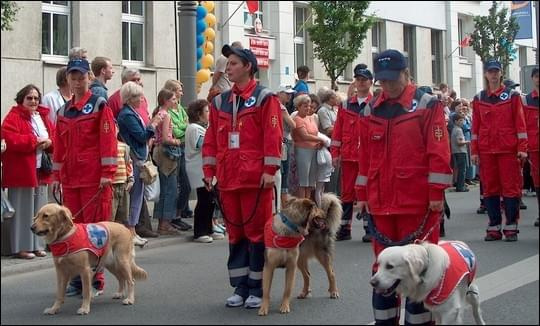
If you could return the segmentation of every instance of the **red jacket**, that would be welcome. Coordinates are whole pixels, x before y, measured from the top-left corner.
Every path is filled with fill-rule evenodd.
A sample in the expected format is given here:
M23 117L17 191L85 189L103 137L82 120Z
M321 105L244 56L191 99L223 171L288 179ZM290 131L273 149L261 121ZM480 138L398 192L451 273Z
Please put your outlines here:
M7 151L1 155L2 163L2 187L12 188L13 187L35 187L39 184L45 184L50 183L51 179L50 175L40 173L39 180L36 168L36 158L37 138L32 128L30 111L21 105L13 106L2 123L2 133L1 137L6 140ZM54 127L48 117L49 111L47 107L39 105L37 111L41 117L49 134L49 138L54 142ZM52 154L54 148L52 145L45 150Z
M274 175L279 168L281 163L282 124L280 104L276 96L268 89L257 85L255 80L251 80L245 89L241 90L235 85L232 89L215 97L210 105L210 119L202 150L204 177L211 177L216 176L220 190L233 190L251 188L259 188L261 184L261 177L263 173ZM239 134L239 148L229 148L230 133L234 131ZM238 109L236 126L233 130L233 95L238 95Z
M484 90L477 94L472 102L473 110L471 148L471 155L486 154L527 152L527 133L522 105L519 93L503 86L493 92Z
M358 124L360 113L372 98L372 94L369 94L365 102L358 103L358 97L353 97L342 103L342 104L338 110L337 117L332 134L331 153L333 158L341 157L341 161L357 161L358 157L358 147L359 143L358 134Z
M415 86L409 84L400 97L394 100L386 99L385 93L375 99L364 109L359 122L360 127L359 168L356 184L357 196L360 201L367 201L372 213L376 215L399 214L425 214L430 202L443 200L443 190L452 184L452 172L450 166L450 149L448 145L448 137L442 104L434 97L417 90Z
M55 177L66 188L74 188L94 186L99 186L101 178L113 179L116 170L117 158L117 143L115 122L111 111L104 98L95 96L89 90L79 102L73 103L74 97L58 111L56 130L56 145L53 160L53 169Z
M539 152L539 118L540 120L539 111L539 93L534 89L531 93L525 96L522 96L522 102L524 110L525 119L527 131L528 147L529 152Z

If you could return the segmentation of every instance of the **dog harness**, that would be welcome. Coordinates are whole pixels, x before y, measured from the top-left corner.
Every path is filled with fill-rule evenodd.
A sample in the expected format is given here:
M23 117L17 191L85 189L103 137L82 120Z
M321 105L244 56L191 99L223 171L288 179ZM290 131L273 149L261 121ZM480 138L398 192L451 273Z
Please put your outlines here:
M285 236L277 234L273 229L273 217L266 222L264 230L264 240L266 248L291 249L298 247L303 240L304 240L304 236L300 235L289 236Z
M476 257L469 247L465 243L458 241L439 242L439 244L447 253L450 259L448 266L444 272L439 284L432 290L424 301L427 305L438 305L443 303L447 300L464 277L468 277L468 284L472 283L476 272Z
M103 225L99 223L94 224L75 224L76 231L66 239L60 240L49 244L50 249L54 257L61 257L85 250L88 250L98 257L103 256L108 245L109 235L108 229Z

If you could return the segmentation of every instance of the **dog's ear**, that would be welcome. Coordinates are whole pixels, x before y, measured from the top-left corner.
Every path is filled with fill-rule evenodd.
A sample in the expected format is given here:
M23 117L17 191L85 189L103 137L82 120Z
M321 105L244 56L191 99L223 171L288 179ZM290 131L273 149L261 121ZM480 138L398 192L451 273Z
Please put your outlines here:
M73 217L71 212L67 207L63 206L59 206L59 210L58 213L62 221L62 223L66 223L70 225L73 225Z
M289 197L286 201L282 202L282 207L285 208L291 205L296 199L295 197L289 196Z
M410 245L409 249L404 258L407 264L411 277L415 284L418 284L422 282L422 277L421 275L426 265L424 253L427 255L424 251L423 247L416 245Z

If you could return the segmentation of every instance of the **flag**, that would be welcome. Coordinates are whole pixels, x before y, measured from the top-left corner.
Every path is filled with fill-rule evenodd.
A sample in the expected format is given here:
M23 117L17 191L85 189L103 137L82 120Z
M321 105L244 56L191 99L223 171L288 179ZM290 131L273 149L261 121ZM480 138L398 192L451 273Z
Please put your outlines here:
M252 14L256 12L259 8L258 9L259 1L246 1L247 7L248 7L248 11Z
M468 47L470 45L471 37L467 35L467 36L460 41L459 46L463 48Z

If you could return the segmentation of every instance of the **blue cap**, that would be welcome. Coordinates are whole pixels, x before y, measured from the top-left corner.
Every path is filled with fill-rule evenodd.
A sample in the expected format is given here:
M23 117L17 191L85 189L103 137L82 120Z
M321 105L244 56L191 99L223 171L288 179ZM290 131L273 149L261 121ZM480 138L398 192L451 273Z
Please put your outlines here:
M500 62L494 58L491 58L487 60L484 65L484 71L487 71L493 69L502 70L502 67Z
M88 73L90 70L89 64L87 60L83 59L74 59L70 61L69 61L66 72L69 73L75 70L79 71L84 74L84 73Z
M354 76L355 78L359 76L366 78L370 80L373 80L373 76L371 72L367 67L365 64L359 64L355 66L354 71Z
M407 62L402 54L396 50L391 49L383 51L375 60L374 62L375 80L397 80L399 77L400 71L407 68Z
M234 54L241 58L245 59L246 60L252 64L252 73L254 73L258 71L257 59L256 58L252 51L248 49L240 49L232 47L227 44L223 46L222 50L222 54L226 57L228 58L231 54Z

